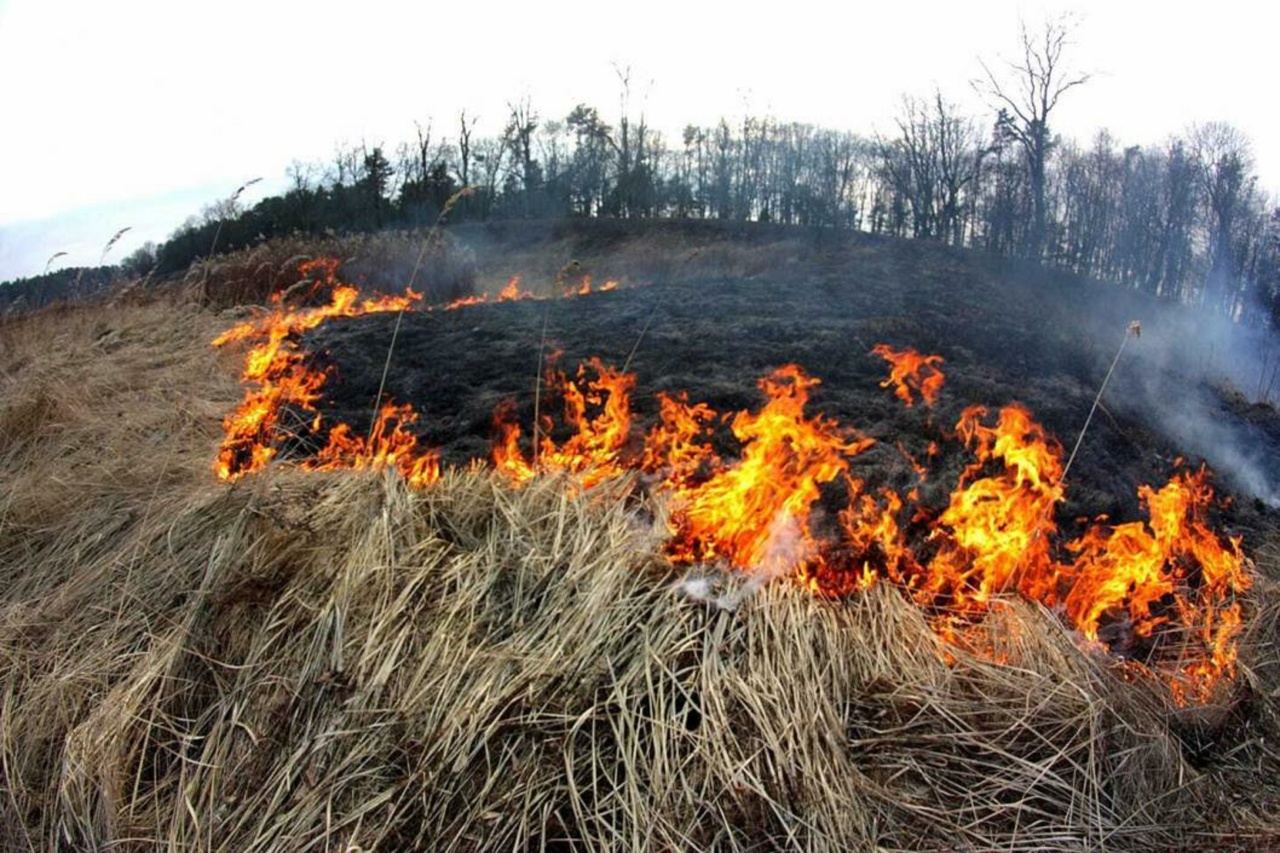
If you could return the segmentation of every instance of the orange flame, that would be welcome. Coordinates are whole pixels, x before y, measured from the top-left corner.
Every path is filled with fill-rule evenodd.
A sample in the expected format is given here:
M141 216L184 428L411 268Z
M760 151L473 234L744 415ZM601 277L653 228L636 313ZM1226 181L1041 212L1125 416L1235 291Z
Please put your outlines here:
M685 475L690 458L701 460L700 454L685 452L670 469L677 474L665 484L672 509L671 524L674 535L666 550L673 559L683 562L722 559L733 566L774 576L798 571L821 556L809 527L811 511L820 496L820 486L848 472L848 458L861 452L873 442L844 430L821 415L807 417L804 412L810 389L820 383L794 365L783 366L759 382L769 401L758 414L741 411L732 419L732 432L742 445L742 457L731 466L721 467L705 481L693 483ZM649 436L653 442L670 442L669 436L683 437L700 424L702 415L681 405L663 411L671 419Z
M1054 609L1090 645L1122 656L1130 667L1161 677L1178 703L1208 702L1234 680L1251 568L1238 539L1222 540L1206 521L1214 497L1205 472L1178 474L1161 489L1139 488L1149 520L1109 526L1099 518L1076 541L1062 542L1054 516L1064 492L1061 445L1019 404L996 412L972 406L959 416L954 436L972 456L943 507L925 506L916 487L903 495L886 488L872 495L850 471L850 461L874 442L831 419L805 411L818 380L792 364L758 380L766 399L760 410L721 415L704 403L691 404L686 394L658 395L659 420L641 440L632 435L631 393L637 377L592 358L571 377L555 368L547 372L547 397L563 402L561 417L541 417L526 453L514 402L506 401L496 411L492 465L516 485L544 473L567 472L583 489L639 469L642 483L665 502L670 536L664 551L676 563L717 561L764 579L788 574L822 597L848 596L881 580L899 585L924 609L941 637L969 646L995 601L1018 595ZM226 433L214 469L230 481L267 465L294 427L323 434L317 405L326 376L309 366L299 335L332 317L410 308L419 295L360 300L355 289L335 282L337 262L319 261L303 268L330 289L328 305L288 310L278 297L270 314L224 332L214 344L251 340L242 378L254 386L224 423ZM366 438L341 423L328 427L326 446L300 464L308 470L393 468L417 487L440 477L440 458L407 430L419 417L410 405L382 405ZM878 345L872 350L893 365L885 386L910 407L917 398L932 406L943 383L942 358ZM713 448L726 424L738 446L736 458L725 458ZM513 277L496 301L528 297ZM897 443L923 483L928 471ZM936 442L929 443L930 460L943 452ZM447 307L489 300L486 294ZM591 292L586 277L574 294Z
M417 421L418 416L410 405L382 404L367 438L353 434L349 425L345 423L336 424L329 434L328 443L311 459L305 461L301 467L308 470L381 470L394 467L413 486L425 486L439 479L440 473L439 453L433 450L420 451L417 446L417 437L402 428Z
M500 408L494 422L498 436L492 452L493 465L517 484L527 481L538 472L566 472L574 475L585 489L630 470L619 456L631 433L630 393L636 375L621 372L595 357L580 368L574 380L557 370L549 371L547 381L549 393L560 393L564 403L564 426L573 433L559 445L551 434L555 425L549 421L543 424L543 435L533 459L527 459L519 446L520 428L513 416L514 408L509 402Z
M519 287L520 281L520 276L516 275L511 277L507 285L498 293L498 301L501 302L513 301L533 298L532 293L525 291L521 291Z
M273 295L273 310L263 317L241 323L216 338L212 344L219 347L235 341L256 341L246 356L241 380L259 386L249 390L238 408L224 419L224 436L214 468L219 479L232 480L264 468L277 453L279 441L292 431L281 425L282 412L291 409L317 416L315 405L326 378L323 372L310 369L299 342L299 335L333 317L406 310L421 300L421 295L407 289L405 295L360 299L358 289L337 282L336 274L339 260L319 259L303 263L298 270L305 278L318 273L321 279L312 287L315 292L331 291L328 304L312 308L290 309L283 304L282 294Z
M1109 529L1098 523L1066 548L1078 554L1073 567L1074 583L1065 601L1067 616L1088 640L1098 640L1106 628L1122 627L1126 635L1154 646L1171 646L1169 654L1159 656L1177 662L1168 668L1175 693L1183 703L1210 698L1214 684L1234 677L1238 652L1236 640L1243 625L1240 603L1234 595L1250 588L1251 579L1238 537L1223 544L1204 519L1214 497L1203 470L1196 473L1180 472L1159 491L1143 485L1138 493L1149 514L1148 523L1132 522Z
M895 395L909 407L914 405L914 390L928 407L932 407L944 383L945 376L940 367L945 361L940 355L922 355L910 347L899 352L886 344L877 344L872 350L873 354L879 355L891 364L890 377L879 384L881 388L893 387Z
M1051 536L1056 532L1053 511L1061 496L1061 446L1038 425L1025 408L1014 404L1001 410L995 427L981 423L988 411L976 406L963 411L956 430L978 459L964 471L945 511L939 517L932 535L943 543L927 568L918 595L927 600L943 600L953 613L967 615L985 610L994 595L1015 591L1053 607L1057 603L1059 574L1051 556ZM978 476L990 462L1004 469L987 476Z

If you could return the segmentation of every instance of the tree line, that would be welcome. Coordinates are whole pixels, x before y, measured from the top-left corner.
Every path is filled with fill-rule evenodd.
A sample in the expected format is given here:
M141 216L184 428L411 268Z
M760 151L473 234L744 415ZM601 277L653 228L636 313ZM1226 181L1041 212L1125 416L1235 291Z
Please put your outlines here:
M546 217L668 218L771 222L917 238L1023 258L1206 308L1252 324L1280 320L1280 210L1259 188L1247 137L1221 122L1198 124L1156 146L1123 145L1104 130L1085 143L1056 134L1051 119L1062 96L1088 81L1087 75L1065 73L1069 28L1057 21L1022 34L1021 56L975 83L992 109L988 116L966 116L942 93L904 97L890 133L867 135L759 116L686 127L678 139L668 139L632 108L630 74L619 72L620 104L613 116L583 103L562 117L544 116L528 98L510 103L501 133L481 135L475 117L463 111L447 129L418 123L413 137L393 147L364 144L339 148L327 164L293 164L289 190L245 207L234 196L207 209L159 246L146 246L123 264L129 272L179 272L196 259L279 235L429 226L450 204L449 221Z

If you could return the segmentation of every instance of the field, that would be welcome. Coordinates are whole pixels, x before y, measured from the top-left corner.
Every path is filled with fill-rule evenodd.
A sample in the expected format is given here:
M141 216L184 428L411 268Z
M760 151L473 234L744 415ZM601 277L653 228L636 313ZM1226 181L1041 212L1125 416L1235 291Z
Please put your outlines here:
M134 287L108 301L6 318L0 328L0 667L0 849L385 850L1065 850L1274 849L1280 846L1276 492L1280 421L1266 398L1267 339L1116 288L923 244L782 229L605 224L459 228L449 233L456 259L423 301L456 299L461 268L484 303L336 317L290 337L306 369L325 373L314 403L281 408L271 464L226 483L214 475L225 418L242 404L246 342L210 343L237 323L264 323L266 290L291 287L301 246L282 246L167 287ZM498 409L526 431L518 449L537 468L529 431L545 415L553 447L574 440L551 362L569 377L592 356L634 374L630 428L611 452L639 459L663 413L658 395L683 393L721 413L762 411L760 379L791 363L815 378L808 411L874 442L845 460L868 494L911 491L939 525L951 494L981 476L960 425L969 406L1021 403L1070 451L1111 364L1116 366L1056 505L1055 562L1105 514L1115 526L1145 519L1139 488L1209 464L1217 495L1204 516L1225 552L1237 536L1249 579L1215 607L1241 613L1237 660L1200 694L1185 692L1194 644L1172 645L1163 627L1145 635L1112 613L1095 639L1061 608L1009 591L955 622L911 585L883 579L838 593L817 574L766 578L707 542L678 547L682 506L661 474L637 464L584 487L584 471L552 467L522 483L488 465ZM413 488L392 470L304 470L341 422L368 435L378 400L413 405L418 445L439 450L442 474ZM945 382L933 406L896 399L876 344L942 355ZM409 278L418 245L405 236L397 265L395 241L313 250L374 254L338 273ZM840 526L843 475L821 481L808 529L821 539ZM723 472L749 453L724 420L708 438ZM954 528L910 531L922 566L946 551ZM293 288L293 312L324 304L324 289ZM532 298L495 302L513 274ZM1187 564L1176 569L1206 589L1208 569ZM848 553L821 552L845 571Z

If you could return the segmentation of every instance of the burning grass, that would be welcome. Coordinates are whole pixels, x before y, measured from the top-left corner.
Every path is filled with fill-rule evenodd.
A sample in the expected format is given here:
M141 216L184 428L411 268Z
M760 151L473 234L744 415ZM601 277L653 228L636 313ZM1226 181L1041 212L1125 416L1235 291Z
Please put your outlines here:
M964 619L962 642L949 642L920 598L956 599L982 585L946 590L925 567L959 559L970 533L948 516L926 554L852 595L815 596L805 578L759 586L742 570L672 564L673 526L711 518L709 496L754 473L750 452L727 459L706 431L725 425L764 459L815 438L793 488L768 505L790 511L786 496L849 486L842 464L862 441L803 404L813 379L799 372L768 375L759 407L724 420L709 407L672 395L659 405L666 433L618 437L627 374L597 368L562 375L566 419L512 449L537 476L443 468L409 486L392 436L412 426L404 409L342 437L365 445L331 453L383 470L304 471L275 464L226 486L209 472L223 417L236 407L233 361L208 350L220 321L195 308L160 304L26 317L1 339L0 492L0 849L374 849L489 850L1255 849L1277 844L1276 645L1280 597L1265 579L1246 592L1238 678L1195 708L1179 708L1167 687L1086 642L1052 606L1002 594ZM912 525L904 503L864 490L828 521L847 536L843 552L810 551L836 562L883 549ZM1037 492L1021 446L998 437L999 412L969 417L970 487ZM760 561L755 538L703 538L691 560ZM1107 529L1135 551L1152 554L1171 529L1156 523ZM583 479L632 455L642 469ZM336 427L309 447L318 468ZM1276 554L1264 549L1258 561L1273 574ZM573 468L589 450L599 462ZM1161 490L1147 497L1158 516Z
M27 557L32 570L60 563L66 570L5 601L0 631L5 687L1 748L8 788L0 806L9 848L351 849L728 849L1156 849L1260 843L1274 827L1233 804L1252 792L1233 787L1229 770L1274 758L1220 710L1206 716L1212 759L1190 754L1164 698L1099 657L1082 653L1054 615L1014 600L992 611L980 626L1001 660L943 646L920 610L886 585L834 605L790 584L769 585L728 611L687 596L684 577L658 556L662 537L648 513L607 485L587 493L547 476L516 490L491 474L452 471L427 490L410 490L398 476L280 472L250 487L206 493L123 527L111 547L94 552L62 539ZM730 592L744 577L714 572L702 582Z
M926 611L936 631L953 643L970 646L972 627L1006 597L1016 595L1060 611L1082 638L1133 662L1129 665L1165 682L1179 705L1206 703L1230 689L1237 671L1237 639L1243 625L1242 598L1253 575L1238 540L1223 540L1207 523L1214 497L1205 472L1180 474L1159 490L1144 485L1139 491L1150 520L1114 526L1103 517L1078 541L1059 535L1057 512L1066 492L1061 446L1021 404L1006 405L993 419L981 405L963 410L952 437L972 454L945 506L928 506L915 487L905 495L882 490L883 508L851 474L850 460L877 443L832 419L805 411L811 391L821 383L796 365L784 365L758 381L767 402L758 412L717 413L668 395L660 400L661 421L644 437L642 453L632 432L631 395L637 377L593 359L571 378L553 365L545 382L563 401L564 419L535 415L530 455L523 452L512 400L497 408L493 466L518 486L542 475L569 472L583 489L642 469L650 492L668 512L666 554L676 563L722 563L749 574L756 585L781 577L798 577L819 596L857 595L881 579L894 583ZM331 319L418 308L419 295L359 299L357 289L336 280L337 261L330 261L318 292L320 305L292 308L277 297L272 313L228 330L213 343L250 342L242 376L250 386L240 407L225 419L226 434L214 471L226 481L259 472L300 434L328 438L319 452L301 454L303 469L397 469L414 485L427 486L440 476L440 456L403 428L418 418L411 405L381 404L366 438L342 422L327 424L319 406L327 377L302 347L301 334ZM908 408L919 398L931 410L943 386L942 357L877 345L870 350L890 363L889 386ZM840 484L847 494L836 536L815 530L815 514ZM736 449L732 461L717 456L709 442L716 420L729 424ZM446 311L468 308L488 298L479 296L441 306ZM498 301L523 297L514 278ZM285 416L311 421L309 427L286 428ZM588 279L564 297L591 295ZM913 460L911 465L922 482L929 468Z

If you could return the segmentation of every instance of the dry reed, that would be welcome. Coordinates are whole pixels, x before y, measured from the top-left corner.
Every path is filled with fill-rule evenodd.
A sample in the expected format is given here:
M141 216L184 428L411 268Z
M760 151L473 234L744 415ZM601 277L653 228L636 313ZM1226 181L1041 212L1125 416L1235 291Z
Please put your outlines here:
M236 397L233 369L206 346L218 320L199 309L161 304L47 312L6 324L0 354L0 742L0 849L227 850L1083 850L1253 849L1277 845L1275 723L1277 595L1263 583L1250 629L1245 685L1234 703L1187 715L1104 656L1084 653L1054 615L1017 601L992 613L982 653L944 648L918 609L886 585L844 602L824 602L785 582L768 586L729 612L688 599L659 552L661 509L636 498L625 479L582 495L549 478L515 491L482 472L452 472L432 488L413 492L393 476L320 475L281 470L224 488L207 472L221 417ZM711 582L732 587L741 579L717 574Z

